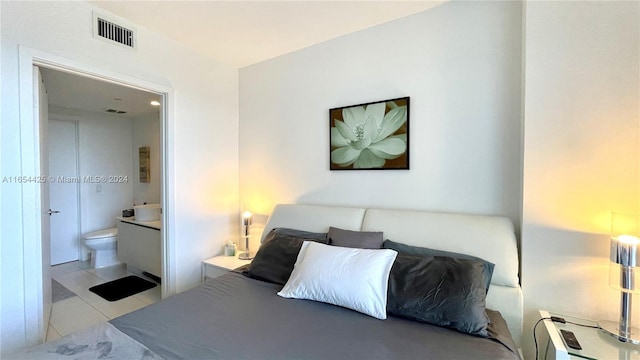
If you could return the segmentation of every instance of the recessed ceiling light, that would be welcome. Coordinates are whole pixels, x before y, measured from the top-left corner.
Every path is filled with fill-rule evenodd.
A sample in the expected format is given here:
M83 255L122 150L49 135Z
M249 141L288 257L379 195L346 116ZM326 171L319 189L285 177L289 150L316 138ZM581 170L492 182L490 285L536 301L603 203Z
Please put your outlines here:
M151 105L155 106L159 106L162 104L158 101L154 100L150 102Z

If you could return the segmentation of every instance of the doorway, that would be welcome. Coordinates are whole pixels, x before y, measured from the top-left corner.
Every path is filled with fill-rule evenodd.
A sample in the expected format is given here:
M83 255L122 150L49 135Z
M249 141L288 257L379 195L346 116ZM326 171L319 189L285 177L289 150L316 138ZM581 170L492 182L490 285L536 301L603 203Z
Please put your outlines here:
M31 155L22 158L21 165L24 174L42 174L40 167L40 127L38 119L40 111L37 107L37 74L32 71L33 66L46 67L132 88L141 89L158 94L161 98L160 114L161 139L162 185L163 228L161 232L162 254L162 298L175 294L176 288L175 245L174 228L175 214L173 208L175 194L173 174L175 167L173 153L174 145L173 134L166 129L173 129L173 89L169 86L118 73L27 47L19 46L19 114L21 126L20 153ZM41 225L48 217L48 207L39 199L43 190L40 183L28 183L22 185L23 251L33 255L24 258L24 311L26 344L35 344L42 341L46 332L47 314L43 300L46 294L51 292L50 276L48 276L49 250L43 247L43 236L49 236L40 231Z
M87 260L89 250L95 258L94 249L86 249L83 239L84 235L114 229L124 210L131 209L136 205L161 203L160 108L151 104L159 103L160 98L158 94L44 67L39 67L48 93L50 151L42 159L49 158L50 197L52 210L50 240L53 265L80 259ZM150 174L144 181L139 176L139 148L150 149L150 160L146 167Z

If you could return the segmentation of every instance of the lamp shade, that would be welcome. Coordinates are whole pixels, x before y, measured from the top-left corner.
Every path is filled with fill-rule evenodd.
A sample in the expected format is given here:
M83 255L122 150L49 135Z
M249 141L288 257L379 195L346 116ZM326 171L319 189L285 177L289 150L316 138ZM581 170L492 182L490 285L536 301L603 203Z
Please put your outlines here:
M628 267L637 267L638 261L638 253L637 248L640 241L638 237L630 235L619 235L621 236L611 238L610 261L615 264Z
M246 226L251 225L252 219L252 213L248 211L244 211L242 215L243 225Z
M632 214L613 213L611 224L610 253L610 262L609 283L611 287L624 292L636 293L640 293L640 289L636 280L635 272L637 267L640 262L638 248L640 245L640 215Z
M250 226L252 222L252 215L250 211L245 211L242 215L243 237L245 241L245 247L244 252L239 254L239 259L248 260L252 259L249 249L249 236Z

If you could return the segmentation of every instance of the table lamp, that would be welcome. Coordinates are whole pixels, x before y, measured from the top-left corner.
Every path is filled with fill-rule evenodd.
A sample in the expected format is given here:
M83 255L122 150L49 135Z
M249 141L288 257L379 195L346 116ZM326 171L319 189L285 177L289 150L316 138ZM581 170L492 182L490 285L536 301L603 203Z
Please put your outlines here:
M640 335L637 328L631 326L632 302L632 294L640 292L636 279L635 269L638 265L638 248L640 244L640 215L613 213L612 215L610 245L610 261L609 286L621 291L620 312L619 323L611 321L602 321L598 324L604 332L623 342L640 344Z
M252 215L250 211L245 211L242 215L243 232L243 236L245 240L245 248L243 252L238 255L238 258L242 260L250 260L253 258L250 256L249 245L249 238L250 226L252 222Z

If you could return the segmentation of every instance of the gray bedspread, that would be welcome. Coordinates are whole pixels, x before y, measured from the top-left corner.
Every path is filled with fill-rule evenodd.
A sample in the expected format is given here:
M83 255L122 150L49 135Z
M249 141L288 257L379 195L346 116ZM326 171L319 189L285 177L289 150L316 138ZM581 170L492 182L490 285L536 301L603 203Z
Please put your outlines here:
M231 272L207 283L137 311L112 320L111 324L161 357L168 359L417 359L520 359L504 321L497 312L490 311L492 339L471 336L435 326L393 317L380 320L341 307L305 300L285 299L276 295L282 286L252 279L236 272Z

